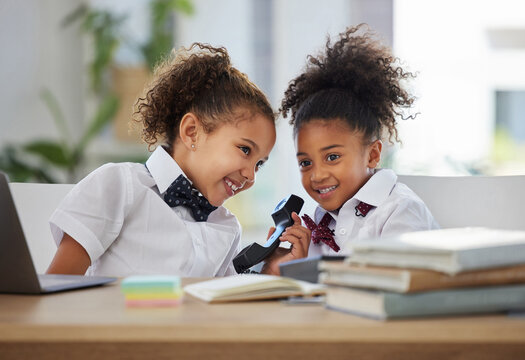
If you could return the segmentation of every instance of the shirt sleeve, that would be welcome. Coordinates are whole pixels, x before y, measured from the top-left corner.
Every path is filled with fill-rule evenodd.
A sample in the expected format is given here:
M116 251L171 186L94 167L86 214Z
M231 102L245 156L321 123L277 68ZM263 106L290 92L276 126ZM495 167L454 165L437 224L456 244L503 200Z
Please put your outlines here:
M123 164L106 164L91 173L77 184L59 205L49 220L52 233L58 247L65 232L79 243L86 251L90 257L92 263L102 255L116 239L119 234L132 202L131 170Z

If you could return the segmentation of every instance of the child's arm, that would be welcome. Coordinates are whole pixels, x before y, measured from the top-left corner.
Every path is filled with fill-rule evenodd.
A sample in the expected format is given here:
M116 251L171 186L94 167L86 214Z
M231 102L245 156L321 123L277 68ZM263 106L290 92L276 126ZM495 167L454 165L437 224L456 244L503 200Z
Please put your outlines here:
M301 219L295 212L291 214L295 224L285 229L279 240L284 243L286 241L291 243L290 249L287 249L279 247L267 258L261 272L262 273L274 275L280 275L279 264L289 261L302 258L307 257L311 238L311 231L307 228L301 225ZM269 232L268 239L275 230L276 229L272 227Z
M47 271L48 274L65 274L84 275L87 269L92 264L89 256L85 249L75 240L67 234L64 234L56 253Z

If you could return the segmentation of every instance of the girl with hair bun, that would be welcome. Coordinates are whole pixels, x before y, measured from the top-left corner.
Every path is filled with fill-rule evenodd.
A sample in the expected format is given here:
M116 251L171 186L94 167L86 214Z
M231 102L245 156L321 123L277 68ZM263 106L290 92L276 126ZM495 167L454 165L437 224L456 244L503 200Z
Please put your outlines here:
M291 112L290 122L293 126L297 158L303 186L307 192L318 204L313 219L306 215L302 218L313 234L308 256L350 254L350 246L354 241L397 234L404 232L438 228L437 223L421 199L405 185L397 182L397 175L391 169L379 169L383 139L399 141L396 118L401 116L401 110L412 105L413 99L401 85L402 81L411 78L412 74L403 70L387 48L381 46L362 25L345 30L333 45L328 38L324 55L309 56L305 71L290 82L280 110L285 118Z
M275 116L265 95L242 73L232 66L226 49L197 43L175 53L157 67L152 84L137 101L134 120L143 124L143 138L150 148L158 144L145 164L133 163L109 163L95 170L77 184L57 208L49 221L58 249L47 273L105 275L122 277L134 274L169 274L190 277L208 277L235 274L232 259L239 251L241 230L237 218L221 205L225 200L253 186L257 172L267 159L276 139ZM290 241L307 247L309 242L308 231L303 228Z

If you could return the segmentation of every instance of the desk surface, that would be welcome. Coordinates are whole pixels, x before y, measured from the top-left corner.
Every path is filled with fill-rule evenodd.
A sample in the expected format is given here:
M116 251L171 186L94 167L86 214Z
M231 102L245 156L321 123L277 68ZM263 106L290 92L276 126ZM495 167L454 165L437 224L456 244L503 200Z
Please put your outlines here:
M0 359L36 358L42 359L123 358L129 359L142 358L168 359L199 358L226 358L271 359L280 357L290 359L325 358L388 359L408 359L456 358L464 359L525 358L525 317L498 315L430 318L382 322L328 310L319 305L287 305L274 300L244 303L215 304L211 305L186 296L182 305L172 308L126 308L118 283L102 287L40 296L8 295L0 294Z

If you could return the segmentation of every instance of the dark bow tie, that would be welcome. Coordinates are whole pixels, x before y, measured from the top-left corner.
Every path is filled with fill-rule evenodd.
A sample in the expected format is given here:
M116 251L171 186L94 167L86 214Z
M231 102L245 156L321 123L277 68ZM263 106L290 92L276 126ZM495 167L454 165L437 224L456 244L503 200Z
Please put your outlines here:
M203 195L198 195L198 191L192 187L188 179L181 174L168 188L164 196L165 202L171 207L184 206L190 209L195 220L195 221L200 222L207 221L209 214L217 208L217 207L211 205L207 199Z
M328 228L328 226L333 218L327 211L317 226L314 221L306 214L302 216L302 218L308 228L312 232L311 237L312 242L317 245L321 242L325 243L327 245L335 251L337 252L341 249L336 243L334 239L334 231Z

